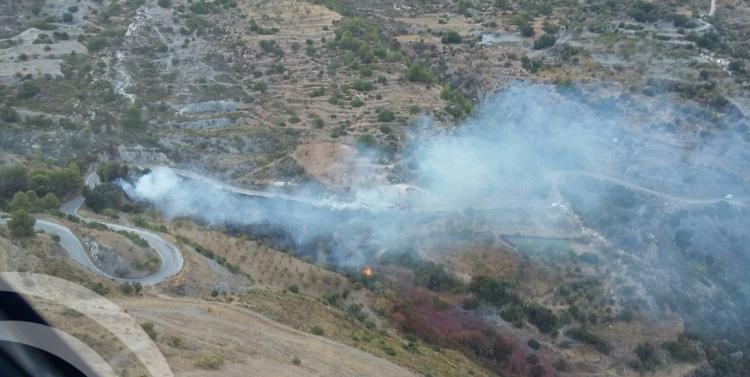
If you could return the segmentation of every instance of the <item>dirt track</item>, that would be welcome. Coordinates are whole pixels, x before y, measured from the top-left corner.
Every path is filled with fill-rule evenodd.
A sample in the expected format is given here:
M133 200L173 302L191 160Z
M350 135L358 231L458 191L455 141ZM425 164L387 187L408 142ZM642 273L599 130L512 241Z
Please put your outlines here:
M222 303L161 297L156 298L129 300L117 302L140 321L153 321L158 332L164 337L177 336L187 340L184 348L192 351L165 349L170 346L161 346L176 376L201 376L210 375L233 376L339 376L343 377L360 376L415 377L414 373L383 359L331 340L296 330L272 321L254 312ZM203 353L208 352L222 355L226 365L215 371L195 369L193 349ZM295 356L300 359L301 365L295 365L292 361Z

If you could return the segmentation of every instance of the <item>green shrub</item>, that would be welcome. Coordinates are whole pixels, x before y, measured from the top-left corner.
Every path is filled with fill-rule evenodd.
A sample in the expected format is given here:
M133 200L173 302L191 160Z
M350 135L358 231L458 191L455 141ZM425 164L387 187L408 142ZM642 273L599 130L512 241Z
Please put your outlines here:
M518 26L520 34L524 37L530 37L534 36L535 32L533 27L527 23L524 23Z
M10 123L14 123L19 122L20 118L16 110L11 107L7 106L6 106L1 109L0 110L0 120Z
M21 165L7 165L0 167L0 197L7 198L19 191L24 191L28 189L29 174L27 169Z
M371 91L375 88L372 82L363 80L356 80L352 83L351 87L355 90L364 92Z
M31 81L25 81L19 89L18 93L18 97L22 99L30 98L34 96L39 93L41 89L38 85Z
M108 46L110 42L106 36L102 34L98 34L87 41L86 46L91 52L95 52L100 50Z
M123 200L122 194L118 188L111 183L104 183L97 185L93 190L85 186L82 193L85 199L85 205L95 212L100 212L107 208L118 209L120 208Z
M384 122L384 123L388 122L392 122L396 119L395 115L392 111L388 110L384 110L379 113L377 118L379 122Z
M36 222L36 219L28 214L26 210L21 209L13 212L10 219L7 224L12 238L20 238L29 237L34 235L34 226Z
M171 8L172 4L171 0L158 0L158 6L159 6L163 8Z
M323 120L319 117L315 117L312 122L314 127L317 128L323 128L324 126L325 125Z
M464 116L469 115L474 111L474 103L462 93L459 89L449 86L445 86L441 92L441 98L447 101L446 111L456 119L460 119Z
M284 55L283 51L278 45L276 41L270 40L260 40L259 45L264 53L273 55L279 57Z
M142 329L145 331L152 340L156 340L158 334L156 330L153 322L148 321L148 322L141 324Z
M698 345L692 342L686 336L681 336L675 341L666 341L661 344L661 347L669 353L672 359L683 362L691 363L699 361L702 356L700 348Z
M546 33L544 34L534 41L533 48L537 50L548 48L554 45L556 41L556 39L553 35L547 34Z
M267 90L268 86L266 82L262 81L256 81L253 86L253 90L263 93L265 93Z
M571 338L592 346L597 350L602 353L607 354L611 351L611 346L604 340L592 333L585 329L578 327L580 328L573 328L566 331L566 335Z
M324 335L324 331L321 327L317 326L313 326L310 330L311 333L315 335L322 336Z
M52 34L54 39L57 41L64 40L68 40L70 39L70 35L66 32L63 31L63 32L54 31Z
M541 60L537 59L532 59L526 56L523 56L521 60L522 69L523 68L527 71L532 74L536 73L542 68L542 64Z
M384 346L383 349L383 350L387 355L392 356L396 356L397 354L397 353L392 347L388 346Z
M430 84L436 81L436 78L433 72L421 62L413 62L409 67L407 73L407 79L412 82L418 82L423 83Z
M143 124L142 121L142 114L141 107L137 102L129 106L122 121L122 124L125 129L132 130L141 128Z
M368 77L368 78L373 76L373 70L371 66L364 66L360 68L360 75L363 77Z
M358 98L354 98L351 102L351 106L355 108L361 107L364 105L364 101Z
M96 170L96 172L102 182L113 182L119 179L125 178L128 174L129 170L128 166L115 162L110 162L106 161L101 163L100 163Z
M103 282L98 282L90 286L90 289L97 294L101 295L102 296L106 296L109 292L109 288L102 283Z
M535 350L539 350L540 348L540 343L537 341L533 339L531 339L527 341L527 345L532 349Z
M535 304L528 304L525 309L526 311L527 320L538 328L541 333L551 333L557 326L557 318L552 311L542 306Z
M458 32L454 31L448 31L446 34L441 37L441 43L446 44L459 44L463 42L462 38Z
M266 75L281 74L282 74L286 71L286 67L281 63L273 63L266 71Z
M213 2L209 3L202 0L198 0L200 1L193 2L188 8L191 12L198 14L204 15L214 11L213 6Z
M510 286L506 283L489 277L481 276L473 277L469 287L470 291L481 301L500 307L508 303L520 302L520 298L510 291Z

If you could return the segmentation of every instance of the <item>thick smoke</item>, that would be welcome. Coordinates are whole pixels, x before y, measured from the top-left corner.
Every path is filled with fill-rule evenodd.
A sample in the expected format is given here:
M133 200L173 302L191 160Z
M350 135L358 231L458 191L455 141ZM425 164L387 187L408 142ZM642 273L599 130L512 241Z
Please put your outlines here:
M748 254L750 216L747 210L748 183L747 121L737 110L725 109L721 113L682 103L672 98L632 97L608 86L580 89L517 83L482 101L475 116L449 131L426 119L411 128L411 138L401 155L403 169L415 178L404 185L354 188L357 200L343 205L313 198L253 198L234 194L207 183L178 177L169 169L156 169L124 188L130 197L151 202L168 216L189 216L219 225L268 229L285 234L287 246L311 253L321 252L337 264L359 264L386 249L417 249L461 238L461 242L479 242L475 234L520 234L532 236L584 237L618 256L618 263L631 263L623 271L652 293L654 306L685 313L689 327L724 333L738 327L750 334L747 313L750 300L750 275L743 271L750 261Z

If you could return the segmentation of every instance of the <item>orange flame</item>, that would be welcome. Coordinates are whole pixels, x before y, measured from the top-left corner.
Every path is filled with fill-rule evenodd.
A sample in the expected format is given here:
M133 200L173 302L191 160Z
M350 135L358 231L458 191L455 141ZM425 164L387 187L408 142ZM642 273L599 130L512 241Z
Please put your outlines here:
M367 266L363 268L362 273L364 276L369 278L374 276L375 274L374 270L371 267Z

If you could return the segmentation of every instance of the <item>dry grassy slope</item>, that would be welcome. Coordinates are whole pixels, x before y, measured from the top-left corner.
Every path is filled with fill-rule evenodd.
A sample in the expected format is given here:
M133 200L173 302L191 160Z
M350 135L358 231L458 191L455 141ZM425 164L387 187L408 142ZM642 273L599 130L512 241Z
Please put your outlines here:
M253 241L242 238L230 237L219 231L206 229L191 222L181 220L173 223L173 233L182 236L197 244L209 249L214 253L227 259L228 263L238 267L241 272L248 274L258 286L285 289L292 285L298 285L300 292L313 297L319 297L322 293L342 292L348 285L346 278L323 268L296 258ZM193 249L186 245L179 243L180 248Z
M415 348L411 350L404 348L409 342L391 330L383 331L371 330L337 310L328 307L301 295L285 294L267 290L254 290L239 298L240 303L268 317L306 332L316 326L322 328L325 336L348 345L389 360L412 370L421 375L442 376L464 376L468 375L481 376L493 375L456 351L447 349L437 349L414 339ZM386 349L393 349L396 354L387 354Z
M299 331L267 319L256 313L232 304L194 300L183 300L162 297L156 298L122 300L118 302L140 321L153 321L163 340L158 342L177 376L343 376L415 376L415 374L386 360L326 338ZM216 370L197 369L194 362L208 354L219 355L225 364ZM182 339L181 347L171 347L164 342L174 337ZM299 366L292 362L295 357L301 361Z
M75 337L96 351L115 371L120 376L137 376L146 375L147 371L137 360L134 354L108 330L95 322L85 317L78 312L48 301L39 299L31 299L31 304L52 326Z
M0 270L17 272L22 271L53 275L68 280L87 286L100 282L110 288L115 288L115 285L97 277L81 266L70 260L67 254L52 238L49 234L39 233L33 238L20 240L11 240L8 233L7 227L0 227L0 258L6 262L0 265Z
M88 228L80 224L73 224L67 221L66 224L83 242L85 247L87 247L85 241L94 239L99 245L99 257L94 260L96 265L107 273L117 276L124 274L130 277L140 277L147 276L159 270L160 266L159 255L151 248L137 245L123 235L107 230L97 230Z

